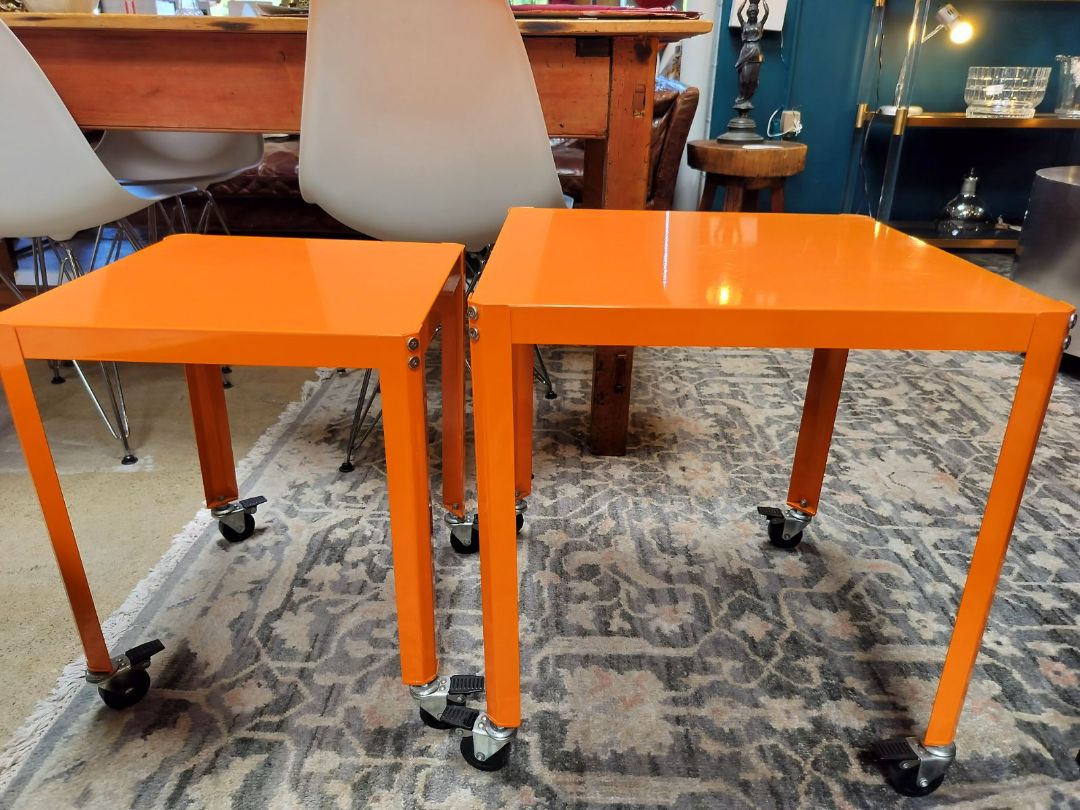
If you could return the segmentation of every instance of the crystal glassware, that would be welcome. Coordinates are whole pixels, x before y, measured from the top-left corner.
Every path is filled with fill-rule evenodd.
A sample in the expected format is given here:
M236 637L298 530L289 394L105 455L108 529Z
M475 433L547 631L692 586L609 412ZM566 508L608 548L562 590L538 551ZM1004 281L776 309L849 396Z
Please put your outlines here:
M1052 69L1041 67L970 67L965 90L965 100L967 104L967 117L1029 118L1034 117L1036 108L1044 99Z

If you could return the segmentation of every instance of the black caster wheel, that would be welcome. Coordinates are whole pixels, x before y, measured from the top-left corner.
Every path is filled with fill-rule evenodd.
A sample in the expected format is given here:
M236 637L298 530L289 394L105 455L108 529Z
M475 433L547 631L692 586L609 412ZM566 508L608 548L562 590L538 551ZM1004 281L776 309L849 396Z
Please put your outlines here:
M489 758L482 760L477 759L474 749L473 736L467 736L462 738L460 745L461 753L467 763L478 770L491 772L499 770L505 766L509 760L512 743L508 743L495 754Z
M475 554L479 552L480 548L480 538L479 517L473 523L471 534L471 543L468 545L463 544L451 530L450 539L452 548L459 554ZM516 516L516 530L519 535L524 525L524 517L519 512Z
M121 465L128 466L136 464L138 462L138 458L133 454L129 453L121 459Z
M111 689L98 688L99 695L104 703L110 708L116 710L126 709L136 704L143 699L149 690L151 682L150 676L144 669L133 669L124 675L113 678L110 685Z
M799 532L793 536L787 539L783 538L784 528L784 523L775 523L769 522L768 527L769 542L775 547L790 550L797 547L803 541L803 532Z
M339 472L344 473L350 473L355 470L355 466L350 462L343 462L339 467Z
M444 722L422 708L419 709L420 719L427 727L438 730L448 730L456 727Z
M253 535L255 527L255 520L253 516L249 514L244 514L244 531L238 532L222 522L219 522L219 531L224 538L231 543L237 543L248 539Z
M922 786L919 782L917 762L909 760L905 761L915 767L902 768L903 762L887 762L882 764L887 782L901 795L915 798L928 796L938 789L942 784L945 778L944 774L932 780L928 780Z

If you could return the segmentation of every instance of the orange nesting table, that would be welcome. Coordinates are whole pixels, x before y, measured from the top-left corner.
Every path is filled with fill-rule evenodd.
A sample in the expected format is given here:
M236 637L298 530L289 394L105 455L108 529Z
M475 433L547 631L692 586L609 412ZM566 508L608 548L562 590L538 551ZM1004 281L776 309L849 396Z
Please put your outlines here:
M487 698L485 754L495 767L505 762L521 719L515 502L530 494L532 422L531 352L533 344L805 348L814 351L786 508L761 508L772 544L793 549L816 513L849 349L886 349L1027 352L927 730L923 736L885 740L873 746L891 784L902 793L922 796L938 788L955 756L955 732L1067 336L1076 318L1071 306L1044 297L867 218L847 216L519 210L512 211L468 308L472 358L480 519L485 529L480 551Z
M0 314L0 372L14 422L34 482L87 659L87 680L98 686L103 700L115 709L130 706L147 694L150 657L164 648L154 640L113 659L107 650L24 361L66 356L88 360L185 364L206 499L228 540L246 539L255 528L252 514L263 499L239 500L220 366L224 364L376 368L380 371L402 675L422 707L457 702L483 686L472 678L439 679L436 652L424 371L424 355L435 334L441 331L443 414L443 503L455 519L464 518L464 305L463 248L457 245L191 236L177 236Z

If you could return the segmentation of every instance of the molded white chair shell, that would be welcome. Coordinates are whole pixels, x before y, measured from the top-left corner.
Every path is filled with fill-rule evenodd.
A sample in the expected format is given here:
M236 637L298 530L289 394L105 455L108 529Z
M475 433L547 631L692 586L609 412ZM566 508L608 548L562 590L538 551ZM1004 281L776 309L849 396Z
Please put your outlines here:
M262 159L264 146L262 134L190 132L124 131L107 131L96 150L97 157L121 184L175 182L186 182L203 191L209 185L230 179L258 165Z
M529 60L511 10L504 0L411 0L407 3L346 0L319 0L312 5L308 31L300 147L299 177L302 196L350 227L378 239L463 243L472 251L493 243L511 206L565 207Z
M0 109L3 113L6 148L0 158L0 237L48 236L62 242L79 231L126 218L154 202L181 192L175 187L124 190L99 160L52 85L34 59L6 25L0 21Z

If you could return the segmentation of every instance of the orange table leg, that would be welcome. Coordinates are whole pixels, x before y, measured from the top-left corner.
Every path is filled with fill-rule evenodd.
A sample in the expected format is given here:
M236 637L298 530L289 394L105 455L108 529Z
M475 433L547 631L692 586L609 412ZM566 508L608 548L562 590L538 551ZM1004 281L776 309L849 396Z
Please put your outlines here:
M443 447L442 470L444 507L458 519L465 516L465 368L464 327L463 323L464 305L464 281L461 275L454 293L444 293L440 311L442 328L440 332L441 348Z
M502 308L485 308L473 324L479 331L472 345L474 413L480 522L483 527L483 540L480 547L480 570L484 636L487 709L492 722L501 727L519 727L521 722L518 579L515 515L515 409L511 393L514 386L514 364L508 311Z
M1058 315L1043 315L1037 319L1019 382L980 530L923 744L927 746L948 746L953 741L1021 500L1061 359L1069 319Z
M186 365L186 373L196 441L198 450L207 507L211 509L233 503L239 498L225 395L221 377L220 365Z
M0 326L0 372L13 422L20 441L37 494L86 657L88 672L95 674L109 674L113 668L69 517L51 453L27 372L16 332L13 328Z
M427 451L427 428L423 357L415 370L408 366L409 357L403 350L400 363L380 368L395 584L402 677L406 685L425 685L434 680L438 672L434 620L434 595L431 527L431 509Z
M515 443L515 493L517 500L525 499L531 494L533 467L532 449L534 414L534 346L530 344L513 345L513 388Z
M818 507L848 355L847 349L816 349L814 354L808 384L787 502L789 506L810 515L816 514Z

